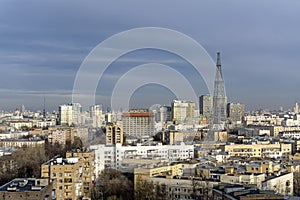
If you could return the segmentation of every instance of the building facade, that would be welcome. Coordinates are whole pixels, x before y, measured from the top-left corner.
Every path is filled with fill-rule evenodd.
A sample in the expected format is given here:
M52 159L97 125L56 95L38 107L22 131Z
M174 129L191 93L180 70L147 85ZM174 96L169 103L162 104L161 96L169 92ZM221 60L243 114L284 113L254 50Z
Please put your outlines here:
M67 152L66 154L66 158L79 158L83 161L82 172L82 178L81 176L82 184L81 193L83 194L83 198L84 197L90 198L91 196L92 188L95 177L94 170L95 172L94 164L94 160L95 154L94 156L94 151L74 151L72 152Z
M61 158L55 158L48 161L41 166L41 178L52 178L57 179L56 190L56 194L57 200L70 200L77 199L83 196L82 188L83 184L82 181L83 165L83 160L78 158L69 158L65 159Z
M73 103L69 104L59 105L59 116L58 120L59 125L64 125L69 126L74 125L78 125L82 124L81 113L81 105L78 103Z
M228 117L230 121L234 123L239 122L241 123L245 112L245 108L244 104L236 103L228 103L227 106L227 117Z
M157 145L142 146L144 145L139 144L136 146L122 146L121 144L117 144L112 146L100 145L94 145L89 148L96 150L95 151L95 173L97 178L102 170L106 168L113 168L119 170L127 167L122 165L122 160L128 158L128 159L133 158L144 158L167 159L171 161L174 161L182 159L190 159L194 158L194 149L193 145L186 145L182 142L181 145L162 145L161 143Z
M172 109L172 120L177 122L180 123L187 119L188 118L192 118L194 117L194 113L195 103L191 101L175 100L173 100L171 105Z
M172 121L172 110L171 106L161 106L159 110L160 116L160 122L163 123L170 121Z
M117 144L117 143L122 144L124 143L124 139L123 130L122 126L119 125L115 123L111 123L106 126L106 145L110 145Z
M206 118L206 122L209 124L211 119L212 111L212 97L209 95L203 95L199 97L199 113L200 115L205 117Z
M90 107L90 117L92 121L92 126L98 128L96 127L101 127L103 119L102 118L102 105L97 104L99 105L94 105Z
M136 136L138 137L146 135L154 135L154 114L150 111L147 109L132 109L127 112L124 112L122 115L123 131L125 135L132 136Z

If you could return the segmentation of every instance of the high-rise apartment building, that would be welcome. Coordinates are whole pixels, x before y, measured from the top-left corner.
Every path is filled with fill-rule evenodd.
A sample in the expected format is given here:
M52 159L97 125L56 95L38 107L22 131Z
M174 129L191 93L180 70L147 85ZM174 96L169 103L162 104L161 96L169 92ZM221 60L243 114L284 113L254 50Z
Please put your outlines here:
M90 197L92 184L94 180L94 167L93 163L94 159L94 151L90 152L70 152L66 154L67 159L61 158L55 158L48 161L41 166L41 178L51 178L57 180L56 189L55 187L57 200L67 200L80 199L84 197Z
M167 106L163 105L165 106L161 106L159 110L160 116L160 122L163 123L168 121L172 121L172 110L171 106Z
M73 116L73 124L76 125L81 125L82 123L81 115L82 111L82 108L80 104L78 103L72 103L71 106L72 104Z
M65 125L69 126L74 125L79 125L82 123L81 116L81 105L78 103L71 103L73 104L68 104L60 105L59 108L59 124L61 125Z
M92 126L95 127L101 127L103 119L102 121L102 105L97 104L99 105L94 105L90 107L90 117L92 121Z
M124 112L122 115L123 130L124 134L131 136L136 136L153 135L154 133L154 114L150 111L147 109L131 109L127 112Z
M95 154L94 156L94 151L76 151L78 150L75 151L66 153L66 158L79 158L83 161L82 172L82 178L81 176L82 182L81 192L83 196L84 197L91 197L92 188L94 180L95 180L94 164Z
M62 125L66 125L71 126L73 123L73 110L71 105L60 105L59 108L59 124Z
M294 108L294 112L295 114L299 114L299 107L297 102L296 101Z
M194 117L194 113L195 103L191 101L173 100L171 105L172 109L172 118L173 120L178 122L182 122L188 118L192 118Z
M227 115L229 119L231 122L235 122L242 121L243 115L244 117L245 110L245 108L244 104L236 103L228 103L227 106Z
M69 200L78 199L83 196L82 189L81 191L82 185L82 174L83 160L78 158L69 158L65 159L61 158L56 158L48 161L41 166L41 174L42 178L53 178L57 179L56 190L56 194L57 200Z
M208 123L210 122L212 113L212 96L208 95L203 95L199 97L199 113L200 115L205 117Z
M111 145L116 144L118 143L123 144L124 140L123 130L122 126L119 125L115 123L111 123L106 126L106 145Z

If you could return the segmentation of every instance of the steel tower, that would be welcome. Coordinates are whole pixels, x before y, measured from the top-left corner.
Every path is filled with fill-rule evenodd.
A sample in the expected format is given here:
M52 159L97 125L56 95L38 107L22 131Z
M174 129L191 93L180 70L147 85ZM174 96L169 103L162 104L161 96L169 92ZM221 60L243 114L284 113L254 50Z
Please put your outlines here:
M212 127L211 127L213 131L221 131L225 129L226 115L226 109L227 99L226 95L224 82L223 80L221 64L220 52L218 52L217 55L217 61L216 66L217 68L215 77L214 88L213 100L212 119Z

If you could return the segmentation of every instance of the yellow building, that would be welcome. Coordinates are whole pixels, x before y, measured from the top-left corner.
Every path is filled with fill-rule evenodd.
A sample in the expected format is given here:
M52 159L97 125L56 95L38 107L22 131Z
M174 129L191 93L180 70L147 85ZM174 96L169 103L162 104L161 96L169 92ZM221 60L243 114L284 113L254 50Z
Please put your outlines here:
M196 199L192 196L195 196L200 199L205 199L211 196L211 188L218 183L217 182L205 181L202 180L198 177L183 177L183 164L178 164L170 166L159 167L152 169L148 169L138 168L134 169L134 174L135 182L134 180L135 189L139 188L139 181L143 180L154 184L155 191L157 185L162 189L162 193L164 199ZM136 199L139 194L136 196Z
M237 173L233 174L233 173L231 174L223 174L220 176L220 180L222 183L226 183L243 184L252 184L256 185L258 189L262 189L262 182L265 181L265 174L261 173L257 174L259 173Z
M188 141L194 141L192 140L196 137L201 138L201 132L184 132L172 131L168 131L163 133L163 142L165 142L167 144L173 145L177 143Z
M74 128L75 127L66 127L60 126L56 126L54 127L49 127L48 129L48 133L50 136L52 132L58 132L58 133L62 131L65 136L64 135L65 141L64 143L67 143L65 142L70 141L72 143L74 142L75 132L76 132Z
M292 152L292 145L290 144L277 143L275 144L235 144L225 145L224 147L224 151L229 152L230 156L247 157L268 158L280 159L284 160L288 160Z
M179 123L184 121L187 118L193 118L194 116L194 111L195 103L191 101L185 101L177 100L173 100L172 105L171 103L172 109L172 115L173 121L179 122Z
M214 141L224 141L222 142L227 141L227 131L216 131L218 132L214 132Z
M82 182L82 186L81 193L82 193L84 197L91 197L91 191L93 182L95 178L94 169L94 151L87 151L83 152L67 152L66 155L67 158L75 158L73 157L79 158L83 161L82 170L82 178L81 176Z
M261 161L251 162L250 163L246 165L246 172L251 173L272 173L280 171L280 164L272 162L273 161L266 160L265 161Z
M44 178L53 178L57 179L56 192L57 200L75 200L83 196L82 189L82 175L84 163L82 159L76 158L69 158L65 159L61 158L56 158L48 161L41 166L41 176Z
M145 180L150 177L164 176L168 178L172 178L175 176L181 176L183 172L183 164L175 164L177 165L166 166L155 168L150 168L152 169L146 168L135 168L134 171L134 183L136 186L136 183L139 179L144 180Z

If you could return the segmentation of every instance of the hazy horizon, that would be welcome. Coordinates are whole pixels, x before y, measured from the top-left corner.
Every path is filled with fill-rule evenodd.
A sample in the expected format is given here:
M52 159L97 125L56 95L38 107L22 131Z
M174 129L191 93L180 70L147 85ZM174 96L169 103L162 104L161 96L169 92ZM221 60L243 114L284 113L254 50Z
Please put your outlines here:
M78 69L85 58L96 45L113 35L126 30L141 27L162 27L179 31L191 37L203 46L211 57L215 60L217 51L221 51L223 72L228 102L238 102L246 105L246 110L266 109L277 110L282 106L285 110L292 109L295 103L300 101L298 90L300 84L299 71L300 27L298 23L300 16L299 10L300 2L295 0L286 2L269 0L263 2L256 0L250 2L230 1L191 1L187 2L161 1L142 2L135 0L130 0L125 2L97 1L82 2L76 1L30 1L22 2L9 0L0 2L0 67L1 71L0 80L0 110L13 110L23 104L30 110L43 110L43 98L46 97L46 107L47 111L57 110L59 104L70 103L74 80ZM125 55L113 62L100 81L97 90L96 102L101 104L105 107L109 106L111 92L116 82L122 75L135 66L147 63L155 62L169 65L183 74L195 85L200 86L195 90L198 96L209 93L202 79L195 75L189 64L181 58L170 53L154 50L140 50ZM167 88L156 85L147 85L139 87L132 97L130 104L134 107L142 107L147 108L154 104L170 105L171 101L176 96Z

